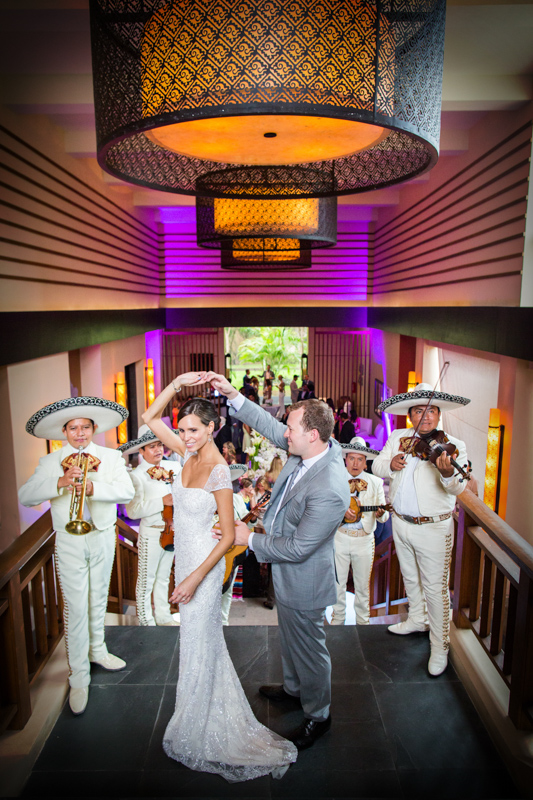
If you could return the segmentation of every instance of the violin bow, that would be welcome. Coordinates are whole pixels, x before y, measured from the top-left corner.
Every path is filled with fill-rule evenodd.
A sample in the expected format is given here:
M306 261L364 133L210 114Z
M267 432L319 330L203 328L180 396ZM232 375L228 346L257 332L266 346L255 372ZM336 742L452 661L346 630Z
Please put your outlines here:
M418 423L412 434L411 439L411 444L418 433L418 430L431 404L431 402L436 392L438 385L442 379L450 364L450 361L445 361L440 372L434 387Z

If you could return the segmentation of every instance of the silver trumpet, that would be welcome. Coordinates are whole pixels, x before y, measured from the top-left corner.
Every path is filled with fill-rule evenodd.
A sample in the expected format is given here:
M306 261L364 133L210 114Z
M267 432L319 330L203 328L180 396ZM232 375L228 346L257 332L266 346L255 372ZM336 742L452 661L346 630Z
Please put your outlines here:
M77 480L82 484L80 493L77 494L75 485L73 485L72 494L69 512L69 522L65 525L65 529L69 534L76 535L84 535L88 533L92 530L92 526L88 521L83 519L83 514L86 492L87 476L89 463L89 459L85 457L85 463L81 480ZM81 467L82 453L83 448L79 447L76 466Z

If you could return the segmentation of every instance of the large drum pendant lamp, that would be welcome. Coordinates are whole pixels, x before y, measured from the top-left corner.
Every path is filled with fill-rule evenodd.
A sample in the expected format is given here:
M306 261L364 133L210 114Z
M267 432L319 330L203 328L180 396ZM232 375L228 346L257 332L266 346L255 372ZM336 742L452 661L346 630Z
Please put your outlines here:
M130 182L172 192L223 197L315 197L358 192L398 183L431 168L438 156L445 11L446 0L210 0L91 0L92 41L98 156L102 168Z

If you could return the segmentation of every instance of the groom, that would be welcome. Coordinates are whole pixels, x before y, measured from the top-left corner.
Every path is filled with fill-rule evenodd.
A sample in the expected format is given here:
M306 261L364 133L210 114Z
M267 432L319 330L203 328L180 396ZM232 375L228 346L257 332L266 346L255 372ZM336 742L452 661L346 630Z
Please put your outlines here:
M325 639L324 621L325 607L336 602L336 583L334 561L334 535L350 503L349 489L340 447L331 437L334 421L331 409L324 403L316 399L299 402L292 406L286 426L259 406L246 399L221 375L208 373L207 378L215 388L228 398L231 413L272 441L276 446L290 451L290 456L274 486L270 503L263 520L267 535L251 534L244 523L235 522L236 544L248 544L260 562L271 563L277 605L284 681L282 686L262 686L259 691L271 700L289 703L301 702L305 717L303 724L287 737L301 750L309 747L331 727L331 662Z

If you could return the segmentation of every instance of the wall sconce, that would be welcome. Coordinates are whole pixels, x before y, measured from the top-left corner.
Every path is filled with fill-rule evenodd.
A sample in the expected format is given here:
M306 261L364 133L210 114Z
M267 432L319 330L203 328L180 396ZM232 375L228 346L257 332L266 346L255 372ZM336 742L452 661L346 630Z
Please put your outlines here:
M417 384L416 371L409 371L408 375L407 388L407 392L412 392L415 388ZM414 426L407 415L405 418L405 428L411 428Z
M64 442L61 440L48 440L48 453L49 453L62 449Z
M154 376L153 359L149 358L150 359L146 359L145 374L145 386L146 408L147 408L154 402L155 398L155 383Z
M124 372L119 372L116 376L114 387L115 393L115 402L127 409L127 395L125 377ZM123 421L117 428L117 440L118 444L124 444L128 442L127 421Z
M483 501L488 506L497 513L499 506L501 468L501 454L503 442L504 426L500 424L500 409L490 409L489 425L488 429L486 466Z

